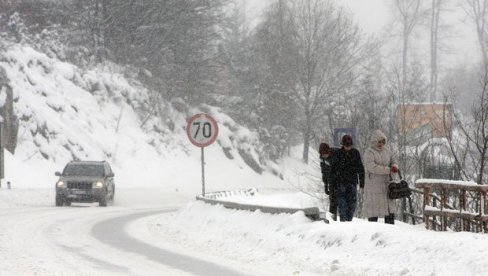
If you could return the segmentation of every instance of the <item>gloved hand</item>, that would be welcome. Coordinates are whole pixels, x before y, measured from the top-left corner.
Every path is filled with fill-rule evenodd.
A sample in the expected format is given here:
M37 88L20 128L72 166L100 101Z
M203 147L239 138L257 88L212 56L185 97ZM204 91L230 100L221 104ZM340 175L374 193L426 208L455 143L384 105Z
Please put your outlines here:
M397 173L399 170L398 166L395 164L393 164L390 169L391 173Z
M325 187L325 191L326 195L330 195L330 192L329 185L326 184Z

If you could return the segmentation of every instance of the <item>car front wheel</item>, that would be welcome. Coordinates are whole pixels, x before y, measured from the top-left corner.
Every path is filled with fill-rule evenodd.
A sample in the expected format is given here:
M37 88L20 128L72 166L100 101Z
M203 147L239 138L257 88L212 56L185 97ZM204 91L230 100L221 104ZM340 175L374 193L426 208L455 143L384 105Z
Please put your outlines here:
M108 206L107 205L107 202L106 195L102 197L99 202L99 206L104 207Z
M63 200L60 196L56 195L55 200L55 206L63 206Z

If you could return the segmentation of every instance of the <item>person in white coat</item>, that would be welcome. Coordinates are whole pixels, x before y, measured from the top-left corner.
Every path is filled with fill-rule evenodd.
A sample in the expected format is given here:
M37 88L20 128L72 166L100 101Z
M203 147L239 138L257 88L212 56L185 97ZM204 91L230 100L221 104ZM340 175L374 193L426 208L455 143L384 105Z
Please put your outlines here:
M398 173L398 167L397 163L388 147L386 147L387 139L386 135L380 130L374 130L370 140L371 144L364 153L365 183L363 190L363 208L362 212L363 216L368 218L369 221L377 221L379 217L385 217L385 223L394 224L395 201L388 198L388 185L390 181L390 174Z

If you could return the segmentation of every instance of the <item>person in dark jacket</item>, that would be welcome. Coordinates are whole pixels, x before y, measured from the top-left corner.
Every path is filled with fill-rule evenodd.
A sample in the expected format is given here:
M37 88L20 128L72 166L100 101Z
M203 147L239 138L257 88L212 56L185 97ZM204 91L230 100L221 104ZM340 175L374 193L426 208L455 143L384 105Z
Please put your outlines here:
M357 198L357 186L359 181L360 186L364 188L364 168L359 151L353 147L353 141L351 135L344 135L341 140L342 148L337 152L335 161L332 165L331 169L332 173L332 182L336 189L340 217L340 221L351 221L356 208Z
M334 185L332 185L332 180L331 167L335 159L335 153L339 149L335 148L330 148L327 143L321 143L319 147L320 161L321 170L325 193L329 196L329 212L331 213L331 217L335 222L337 219L337 201L336 190Z

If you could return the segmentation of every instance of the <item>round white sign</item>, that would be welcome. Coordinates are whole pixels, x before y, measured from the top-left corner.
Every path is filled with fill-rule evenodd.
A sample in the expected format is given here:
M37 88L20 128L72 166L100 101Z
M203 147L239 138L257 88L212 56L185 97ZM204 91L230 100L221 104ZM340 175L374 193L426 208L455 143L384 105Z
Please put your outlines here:
M216 120L208 114L203 113L197 114L188 119L187 129L187 133L188 137L192 143L196 146L201 147L205 147L213 143L216 139L218 135L218 126Z

